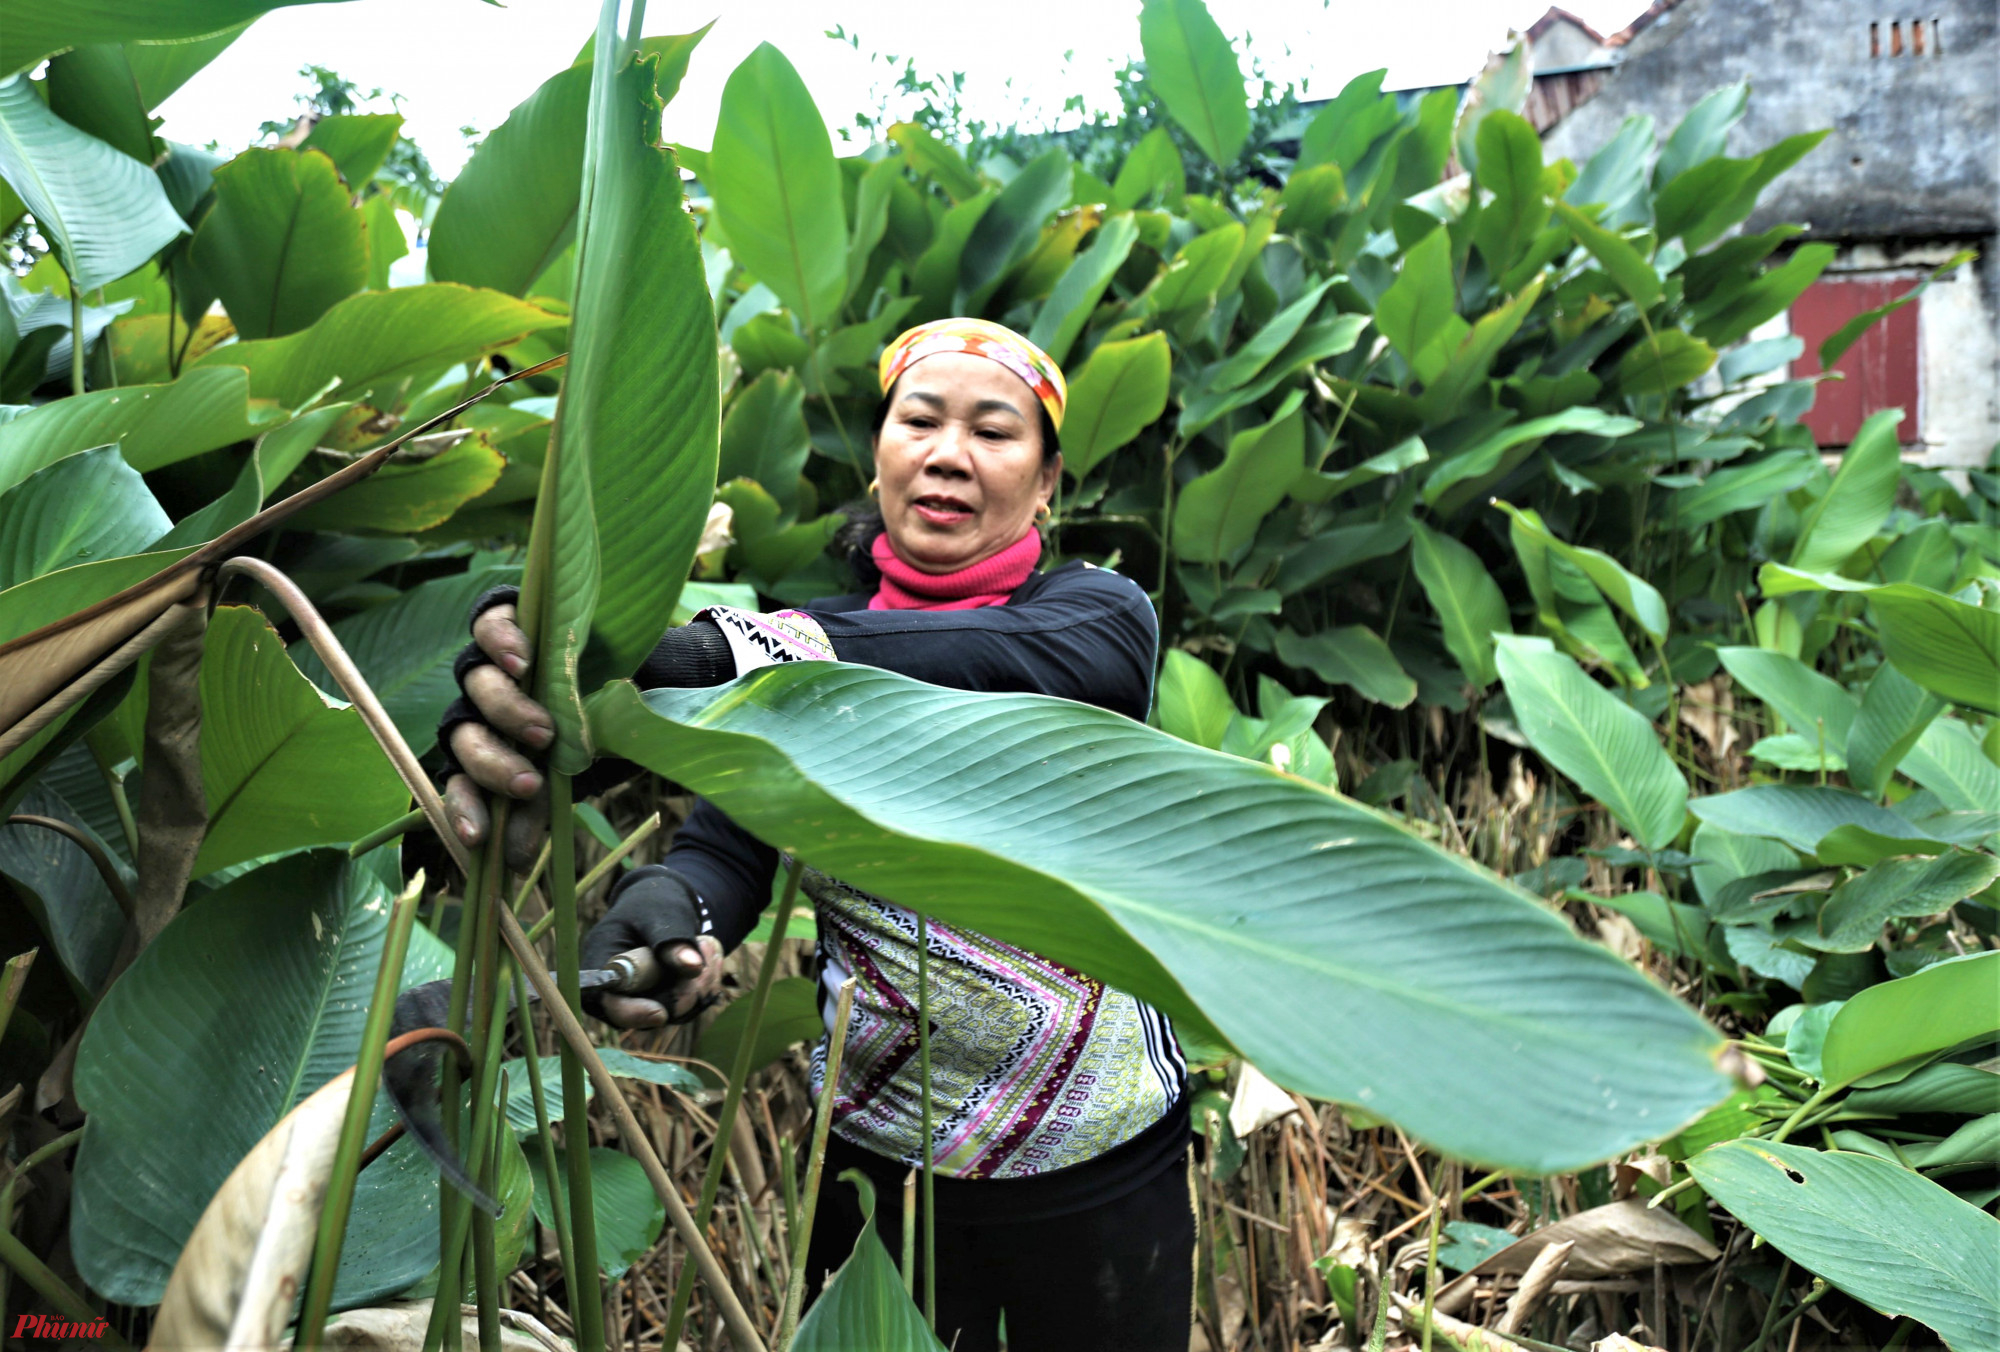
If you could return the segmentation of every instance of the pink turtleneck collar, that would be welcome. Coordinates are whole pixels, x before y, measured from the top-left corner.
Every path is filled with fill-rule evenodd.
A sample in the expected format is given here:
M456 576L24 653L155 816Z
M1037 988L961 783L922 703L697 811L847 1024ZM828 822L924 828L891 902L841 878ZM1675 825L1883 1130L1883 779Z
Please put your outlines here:
M1031 527L1021 539L995 555L967 567L944 574L924 573L897 556L886 532L875 537L870 553L882 576L878 591L869 604L869 609L958 610L1005 604L1013 591L1025 581L1039 561L1042 549L1040 533Z

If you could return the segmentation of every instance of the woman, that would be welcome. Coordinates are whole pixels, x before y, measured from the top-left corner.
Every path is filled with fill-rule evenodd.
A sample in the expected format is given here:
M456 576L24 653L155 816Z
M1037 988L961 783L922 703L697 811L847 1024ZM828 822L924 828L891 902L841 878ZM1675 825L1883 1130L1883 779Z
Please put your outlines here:
M1031 952L946 924L929 925L939 1338L962 1352L996 1348L1002 1312L1013 1352L1082 1348L1184 1352L1190 1327L1194 1234L1185 1067L1165 1018L1132 997ZM768 615L714 607L665 636L636 678L641 687L715 685L772 662L829 658L878 666L945 687L1058 695L1145 718L1158 634L1150 601L1131 580L1078 561L1041 573L1038 529L1058 482L1065 385L1056 364L1025 338L988 321L949 318L908 330L883 353L873 442L880 512L865 554L880 576L876 590ZM900 1244L902 1177L923 1159L916 1052L916 918L911 912L808 869L801 886L817 907L822 1006L849 975L859 978L809 1262L812 1284L847 1257L862 1221L853 1190L835 1179L855 1166L875 1179L878 1223L893 1253ZM621 1027L655 1026L693 1014L770 896L777 855L704 801L680 830L663 863L628 872L583 946L585 966L642 943L657 947L679 975L649 998L605 997L600 1015ZM462 838L476 844L487 825L479 788L527 798L540 789L540 774L509 742L546 747L552 723L517 687L529 650L504 592L475 609L475 644L460 664L465 698L447 712L439 740L456 760L446 794ZM814 1058L815 1091L824 1069L824 1044Z

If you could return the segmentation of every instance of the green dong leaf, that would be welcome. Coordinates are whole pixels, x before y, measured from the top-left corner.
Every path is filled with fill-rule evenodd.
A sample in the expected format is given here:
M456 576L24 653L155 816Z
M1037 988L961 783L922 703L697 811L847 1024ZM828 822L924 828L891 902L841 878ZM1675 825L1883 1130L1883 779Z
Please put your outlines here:
M1807 511L1794 544L1789 566L1802 572L1835 572L1854 552L1874 536L1892 509L1902 467L1895 429L1904 416L1899 408L1875 412L1856 433L1829 488Z
M810 331L832 327L846 289L847 231L840 176L824 120L793 66L776 47L764 42L738 67L726 82L706 177L735 259L771 288Z
M141 1306L157 1302L179 1251L210 1198L245 1153L291 1109L354 1062L387 931L391 896L371 859L351 862L340 851L318 851L277 861L237 879L178 915L104 996L78 1053L74 1085L90 1114L76 1162L71 1224L81 1273L92 1288L109 1298ZM437 1264L436 1168L408 1141L403 1140L361 1174L334 1299L341 1306L368 1303L409 1286ZM404 987L449 975L449 952L420 926L401 974ZM371 1140L395 1121L394 1108L380 1095L368 1131ZM161 1123L199 1123L198 1131L162 1131Z
M714 320L694 223L686 210L674 155L657 145L659 111L653 57L642 56L614 72L609 59L593 62L593 106L571 329L571 353L545 467L523 599L539 637L537 686L557 719L552 765L571 774L589 762L579 703L582 693L635 669L665 630L689 570L712 497L718 453L718 376ZM775 50L766 47L745 68L771 75ZM613 47L608 24L600 28L599 49Z
M1534 749L1608 809L1647 851L1662 850L1677 837L1687 809L1687 786L1648 720L1586 675L1573 660L1555 650L1547 640L1502 635L1496 642L1496 664L1520 729Z
M1194 140L1211 161L1225 168L1235 163L1250 132L1250 116L1243 78L1234 51L1202 0L1144 0L1140 17L1140 34L1148 84L1158 93L1168 112Z
M1412 561L1417 577L1441 623L1445 645L1469 683L1482 690L1499 679L1494 658L1494 634L1513 632L1506 599L1476 553L1459 541L1418 523L1412 534Z
M1203 750L1104 710L1044 697L950 691L872 668L800 663L766 669L722 689L648 692L614 684L592 702L593 735L603 750L672 772L763 840L850 884L1069 964L1162 1007L1200 1039L1228 1042L1278 1082L1305 1093L1362 1105L1453 1154L1540 1172L1573 1167L1674 1129L1723 1097L1729 1086L1710 1061L1717 1039L1691 1013L1605 950L1584 942L1531 898L1373 812L1267 767Z
M1104 459L1128 443L1164 414L1170 390L1171 354L1166 335L1156 332L1136 338L1099 344L1084 367L1070 383L1063 430L1064 467L1079 481Z
M844 1352L865 1347L873 1352L946 1352L904 1287L902 1277L883 1244L874 1218L875 1202L872 1182L858 1169L848 1169L838 1177L860 1192L862 1224L850 1257L827 1282L821 1294L802 1319L790 1347L793 1352Z
M1688 1162L1690 1173L1708 1194L1800 1266L1885 1315L1906 1315L1931 1327L1957 1352L2000 1345L2000 1222L1911 1170L1867 1155L1741 1140L1712 1147Z
M47 107L24 75L0 80L0 179L17 194L55 250L73 285L90 292L132 272L187 229L168 201L159 179L142 163L65 122ZM13 65L16 52L33 45L36 16L24 11L44 9L14 0L0 14L0 29L9 35L9 56L0 65Z
M1240 432L1232 438L1223 464L1182 488L1174 506L1173 549L1179 558L1195 562L1224 562L1249 543L1261 522L1283 499L1303 470L1304 426L1300 395L1295 394L1272 422Z

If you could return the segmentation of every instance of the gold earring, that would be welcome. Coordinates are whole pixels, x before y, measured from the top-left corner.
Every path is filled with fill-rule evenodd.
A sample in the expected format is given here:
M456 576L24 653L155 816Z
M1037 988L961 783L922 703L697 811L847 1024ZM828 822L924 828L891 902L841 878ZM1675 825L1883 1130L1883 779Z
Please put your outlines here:
M874 498L879 498L880 488L879 478L871 480L867 487L866 491L869 497Z
M1037 524L1045 524L1052 518L1052 511L1048 502L1044 501L1037 506L1034 513L1034 519Z

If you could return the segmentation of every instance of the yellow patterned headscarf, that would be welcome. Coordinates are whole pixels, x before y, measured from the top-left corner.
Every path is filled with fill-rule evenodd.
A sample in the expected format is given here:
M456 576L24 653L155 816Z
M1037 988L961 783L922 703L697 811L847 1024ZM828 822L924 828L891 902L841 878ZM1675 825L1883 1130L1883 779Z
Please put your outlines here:
M978 318L954 317L927 322L905 331L887 346L879 362L880 388L885 396L905 369L925 357L946 352L968 352L1000 363L1027 384L1045 408L1055 429L1061 429L1067 393L1065 378L1056 363L1034 343L1005 326Z

